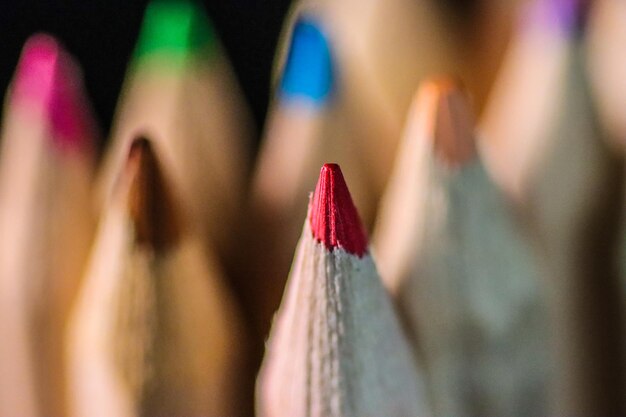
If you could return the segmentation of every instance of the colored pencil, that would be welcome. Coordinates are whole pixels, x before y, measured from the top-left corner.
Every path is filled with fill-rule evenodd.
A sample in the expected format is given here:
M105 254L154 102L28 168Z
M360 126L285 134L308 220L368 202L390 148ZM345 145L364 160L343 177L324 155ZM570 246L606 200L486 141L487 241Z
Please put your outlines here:
M336 61L337 94L341 99L337 106L349 143L351 157L358 163L359 175L350 181L353 188L363 182L369 197L368 203L373 207L361 205L358 193L355 198L367 227L371 226L377 204L389 174L395 150L402 127L402 116L409 105L411 93L423 77L432 72L451 71L454 65L449 36L438 6L429 1L415 2L404 0L382 1L377 0L336 2L324 0L304 0L294 4L291 14L291 22L286 24L287 32L301 15L313 16L324 25L335 51ZM342 162L348 176L347 166Z
M301 18L294 29L288 61L274 100L254 172L249 203L250 221L246 227L252 252L242 262L246 270L241 273L241 283L257 327L264 338L269 330L271 319L278 306L293 254L301 229L301 220L306 214L306 196L315 185L316 177L314 173L327 157L334 156L343 161L349 158L345 148L346 137L341 132L341 125L337 118L336 108L337 97L333 49L323 28L315 19ZM351 175L358 176L355 166L346 161Z
M513 200L522 201L528 193L534 170L549 144L543 139L549 135L550 124L558 112L558 99L564 87L565 75L571 43L575 29L574 0L555 2L547 0L532 0L521 13L518 25L518 32L512 42L480 123L479 130L485 139L482 148L486 164L493 177Z
M602 121L610 134L610 139L624 150L626 146L626 120L622 108L622 100L626 92L626 79L623 75L626 67L626 60L620 50L626 41L626 4L620 1L612 0L601 0L592 2L585 40L585 52L592 90L597 108Z
M536 247L540 249L544 289L550 309L553 366L555 370L551 413L559 415L623 415L621 366L624 361L621 336L622 328L620 310L617 249L624 162L609 148L607 133L600 126L591 100L580 37L584 24L584 11L576 1L554 2L536 1L531 6L526 23L531 30L521 37L517 52L513 48L499 88L492 102L494 112L482 124L485 156L494 176L513 199L532 230ZM542 59L532 56L542 50Z
M461 80L471 94L472 103L476 114L480 117L484 110L512 36L516 17L520 6L527 0L513 0L505 2L494 0L476 0L469 2L457 2L453 0L448 7L454 10L454 5L460 9L446 15L447 20L451 21L449 32L453 40L453 52L456 58L454 72ZM439 5L443 2L435 2Z
M416 357L423 357L435 415L471 416L476 415L540 415L546 412L549 356L546 316L532 252L498 188L491 181L477 155L472 113L467 96L454 80L442 78L428 81L421 86L408 117L406 130L382 206L374 240L383 279L394 296L413 342Z
M389 297L382 285L368 249L367 238L338 165L324 164L315 192L311 198L308 217L305 222L282 304L276 318L268 344L266 356L258 381L257 413L263 417L290 415L331 416L409 416L430 415L424 396L424 388Z
M78 286L93 234L93 218L90 189L93 176L96 130L83 89L80 71L73 59L53 37L42 33L27 39L9 93L4 115L0 161L0 310L1 333L3 340L0 344L0 415L64 415L65 376L62 345L65 323Z
M139 132L149 132L155 144L169 158L163 161L171 170L172 179L180 192L190 220L196 223L200 235L204 237L221 258L230 248L231 227L238 215L242 200L249 161L247 139L249 123L246 110L218 40L203 10L192 0L155 0L148 5L140 35L118 106L111 142L102 173L102 198L111 191L115 176L125 159L131 137Z
M623 320L621 313L623 298L620 294L618 247L623 214L624 159L609 148L607 134L601 127L591 102L589 82L584 71L583 55L579 46L575 45L570 53L564 92L560 98L559 114L546 141L550 144L535 172L526 211L543 256L544 281L552 317L552 336L554 344L555 380L554 415L620 415L625 414L623 368L624 359Z
M223 282L219 267L214 259L209 258L197 236L191 233L179 200L158 155L147 138L133 140L126 164L117 181L112 199L105 209L78 302L74 310L68 336L68 357L71 382L71 416L199 415L239 415L238 379L245 354L245 347L240 316Z
M622 0L296 0L286 14L276 43L247 51L243 41L259 46L241 20L239 30L223 20L230 7L210 7L215 26L198 0L152 0L147 3L117 103L108 141L97 143L100 136L77 61L53 35L39 33L26 40L6 95L0 126L0 417L189 415L246 417L475 416L626 416L626 114L622 102L626 92L626 6ZM263 78L263 68L245 68L244 51L260 58L274 52L269 101L255 160L254 126L236 78ZM252 105L268 87L243 82ZM91 58L101 50L95 45L77 56ZM69 51L81 51L75 39L67 39ZM282 23L258 16L258 25Z

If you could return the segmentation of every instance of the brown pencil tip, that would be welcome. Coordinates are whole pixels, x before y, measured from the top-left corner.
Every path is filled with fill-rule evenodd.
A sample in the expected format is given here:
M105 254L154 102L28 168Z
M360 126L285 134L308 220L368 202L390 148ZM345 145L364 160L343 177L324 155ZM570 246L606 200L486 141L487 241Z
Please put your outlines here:
M442 161L451 166L460 166L473 158L475 154L474 121L469 100L461 83L450 78L443 77L429 80L422 83L417 94L417 102L416 111L422 115L429 128L434 142L433 146L436 154Z
M149 140L144 137L138 137L132 142L129 153L126 172L129 176L128 207L129 213L135 228L136 241L140 244L150 246L159 251L166 249L177 241L180 232L174 208L167 185L164 179L158 159Z
M335 164L324 164L321 169L319 179L314 193L310 201L309 218L311 230L315 238L329 249L340 247L353 255L361 256L367 251L367 238L357 211L354 205L339 165Z

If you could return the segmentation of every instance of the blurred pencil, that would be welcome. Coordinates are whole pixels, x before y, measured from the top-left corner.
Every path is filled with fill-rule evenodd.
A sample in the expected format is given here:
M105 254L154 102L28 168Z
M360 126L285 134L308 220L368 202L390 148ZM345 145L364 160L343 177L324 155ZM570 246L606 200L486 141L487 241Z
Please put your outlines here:
M474 0L470 1L447 1L455 5L458 9L446 15L451 22L450 35L453 39L454 53L457 58L455 69L456 73L471 94L472 104L478 117L484 110L512 36L518 9L526 0L511 0L504 2L497 0Z
M4 113L0 162L0 292L0 410L2 416L64 415L65 373L63 358L63 333L70 305L74 298L92 237L93 224L90 188L93 176L95 127L83 89L80 71L74 61L57 41L49 35L39 34L27 39L9 93Z
M411 92L426 74L450 70L454 65L447 29L436 5L428 1L415 2L408 0L382 1L378 0L354 1L303 0L295 4L286 27L290 29L296 19L303 14L313 16L323 24L334 47L336 59L337 94L341 99L337 106L348 139L351 158L358 163L359 175L350 181L354 189L361 181L365 185L371 207L362 205L357 194L355 198L366 225L370 227L377 204L389 174L395 150L402 127L402 116L409 105Z
M336 119L336 95L334 57L332 49L323 27L313 19L301 18L294 29L288 61L272 107L254 172L249 205L251 216L246 227L252 252L240 261L243 268L240 285L243 289L253 318L261 335L265 339L271 323L271 318L278 306L293 254L301 229L301 220L306 214L306 196L315 185L316 177L313 173L331 155L343 160L345 138L337 129L341 128ZM353 168L349 173L359 175Z
M322 137L324 116L328 114L328 108L333 106L335 68L331 47L324 31L315 20L310 20L304 17L297 22L292 35L288 59L271 114L267 133L262 144L253 187L254 198L264 200L263 204L277 210L294 206L304 190L315 181L308 173L311 164L315 161L317 154L322 153L324 138ZM276 188L278 182L282 185Z
M532 254L497 187L492 183L476 154L472 112L463 90L452 80L444 78L427 81L421 86L409 115L406 131L382 206L375 237L375 247L384 281L394 295L413 341L416 355L424 359L436 415L464 416L485 415L525 416L546 414L548 366L547 326Z
M237 378L244 355L242 328L237 309L223 284L218 266L214 260L208 257L197 237L191 234L167 176L168 172L162 168L156 153L147 139L139 138L132 142L128 159L116 185L112 201L106 206L80 297L75 309L68 337L72 401L72 416L204 415L240 415Z
M368 252L367 238L338 165L324 164L316 189L310 201L308 218L305 222L282 305L273 327L263 367L258 380L257 410L260 416L408 416L429 415L418 373L412 360L408 344L397 320L391 302L381 284L372 258Z
M348 104L351 99L349 93L349 80L345 73L333 34L332 27L318 12L302 6L302 11L298 10L292 14L295 20L287 22L284 27L283 42L284 46L280 47L275 60L276 73L289 78L288 82L298 89L298 83L303 84L307 82L308 62L301 58L307 55L311 57L316 56L315 49L303 42L298 45L293 44L298 27L304 24L318 32L323 46L329 52L325 55L319 53L320 58L330 57L329 67L330 94L324 102L320 112L321 128L315 142L316 151L315 155L321 164L330 156L341 161L345 175L351 179L353 196L367 227L374 220L377 198L373 182L369 180L370 171L364 173L362 152L367 145L363 132L359 132L363 119L355 123L353 116L360 117L364 115L349 114ZM371 97L363 96L361 103L365 106L369 105ZM382 114L386 111L375 106L369 110ZM302 50L294 56L291 51L298 48ZM314 184L316 178L308 177L308 182ZM374 131L367 131L367 135L375 135ZM270 128L267 134L274 134ZM355 134L359 138L358 143L355 139ZM303 107L301 104L291 107ZM381 152L387 152L385 147Z
M549 145L545 139L558 110L558 100L563 91L571 42L575 28L575 0L556 1L546 0L534 0L520 11L517 33L510 46L478 129L485 138L482 148L486 165L493 177L509 196L518 202L524 199L527 194L533 171Z
M623 48L626 43L626 3L618 0L599 0L592 3L585 42L585 47L591 84L599 114L614 143L626 150L626 116L623 109L623 99L626 95L626 78L624 74L626 70L626 58L623 52Z
M129 139L139 131L148 132L154 136L154 146L163 151L175 185L180 191L190 221L196 223L199 234L206 236L220 257L229 251L232 224L238 217L248 165L248 122L246 110L218 41L203 10L192 0L154 0L147 7L141 32L118 106L112 138L102 174L102 196L111 191L115 176L123 162L129 145Z
M551 336L553 343L554 379L552 413L558 415L619 415L624 413L621 367L624 361L619 334L623 332L620 314L617 247L624 163L610 151L606 134L600 129L589 93L589 84L584 70L580 39L583 10L576 1L556 2L536 1L526 17L534 40L528 40L526 53L511 51L508 70L492 103L494 113L482 123L485 155L494 176L514 199L530 226L541 255L543 280L550 310ZM531 45L537 52L543 50L541 59L531 55Z
M618 245L623 212L624 160L609 149L607 135L600 127L589 97L589 84L583 69L583 52L576 46L572 49L565 79L566 85L560 98L559 111L547 141L549 145L535 174L527 211L542 251L549 303L553 318L552 336L555 348L556 382L553 415L623 415L626 411L624 401L624 376L623 319L621 312L624 298L620 295Z

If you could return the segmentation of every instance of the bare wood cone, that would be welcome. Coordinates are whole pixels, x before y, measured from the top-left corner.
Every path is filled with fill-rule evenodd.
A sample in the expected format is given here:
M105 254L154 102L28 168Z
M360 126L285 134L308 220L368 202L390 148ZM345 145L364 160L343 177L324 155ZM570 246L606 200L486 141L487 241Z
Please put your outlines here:
M207 256L202 243L189 229L157 156L146 138L134 141L124 170L117 183L112 201L106 206L85 280L68 335L68 360L70 364L72 416L205 415L244 415L240 381L246 356L246 345L239 313L225 285L216 260Z
M394 296L412 340L416 357L423 360L434 411L438 415L470 416L477 415L508 415L521 416L546 414L548 400L546 390L549 374L548 340L545 310L532 252L498 188L492 182L477 155L472 113L466 96L457 83L446 78L426 81L420 88L408 117L405 134L382 206L374 240L383 280Z

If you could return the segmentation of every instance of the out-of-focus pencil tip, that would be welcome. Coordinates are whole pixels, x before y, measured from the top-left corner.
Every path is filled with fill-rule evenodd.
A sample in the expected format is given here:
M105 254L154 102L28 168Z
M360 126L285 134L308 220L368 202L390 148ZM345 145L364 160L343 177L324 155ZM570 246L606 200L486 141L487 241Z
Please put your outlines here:
M449 166L458 167L473 159L475 155L474 120L469 100L460 82L448 77L432 78L424 82L417 93L415 110L418 117L424 117L425 125L432 129L429 136L434 140L433 146L436 155Z
M527 27L538 27L547 30L555 30L567 34L571 33L582 27L586 8L586 1L582 0L534 0L528 4L525 12L522 16L523 25Z
M165 250L178 240L180 231L178 227L176 215L167 185L157 157L149 139L143 136L138 136L131 144L125 173L129 181L128 202L128 208L131 220L134 224L136 240L139 244L145 244L157 250Z
M135 51L135 58L142 58L156 53L163 54L173 57L184 57L189 53L201 49L211 51L216 41L212 26L207 16L195 1L155 0L148 4L145 14L137 47Z
M83 90L81 74L76 64L68 53L64 51L62 45L51 35L40 33L32 36L25 43L15 77L12 92L12 103L19 105L26 105L42 109L41 114L46 118L51 131L50 137L60 149L87 149L91 147L95 132L95 123L89 111L89 107Z
M316 188L310 202L309 217L310 226L313 236L330 250L339 246L350 253L361 257L367 250L368 244L366 234L340 168L337 164L327 163L322 166Z
M334 83L333 61L329 39L317 21L309 17L301 17L297 22L293 31L291 42L280 89L282 97L290 100L297 99L303 100L319 105L325 103L331 94Z

